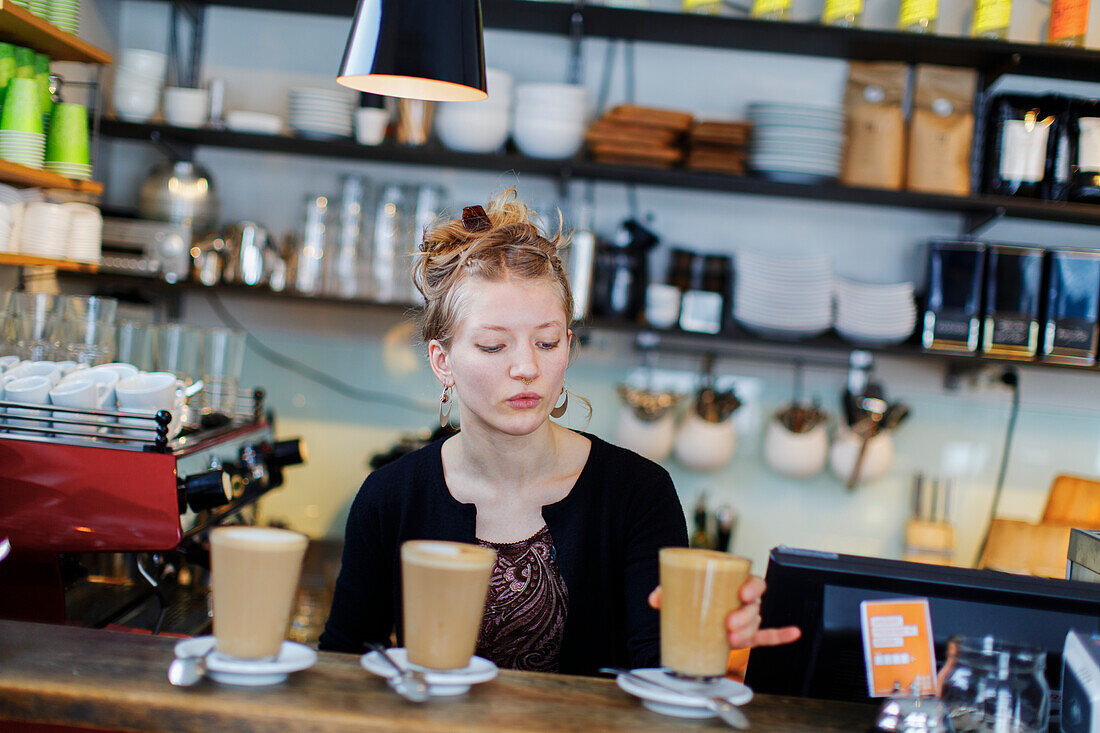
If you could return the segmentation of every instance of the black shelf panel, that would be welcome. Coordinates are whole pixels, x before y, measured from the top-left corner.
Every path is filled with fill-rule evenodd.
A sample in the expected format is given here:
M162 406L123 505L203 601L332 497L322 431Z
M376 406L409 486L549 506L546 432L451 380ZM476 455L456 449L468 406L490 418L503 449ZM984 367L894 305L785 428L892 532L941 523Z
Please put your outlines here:
M318 140L285 135L252 134L222 130L181 128L160 124L138 124L104 118L100 133L109 138L147 140L154 131L169 139L190 145L209 146L355 160L460 168L588 180L639 184L674 188L936 211L956 212L974 215L995 215L1089 225L1100 225L1100 206L980 195L968 197L851 187L835 184L802 184L784 183L758 178L673 168L667 169L601 164L581 158L564 161L531 158L517 153L477 154L453 152L437 146L405 147L390 143L377 146L363 146L350 139Z
M579 323L580 333L600 330L631 333L640 338L651 334L658 344L655 348L671 352L714 353L718 356L769 362L801 362L811 366L816 363L834 366L845 364L847 360L838 356L858 349L881 355L951 364L964 368L991 365L1050 368L1100 374L1100 366L1053 364L1037 360L1021 361L987 357L979 354L971 355L926 351L915 341L883 347L867 347L846 341L832 332L807 340L789 341L765 339L733 325L715 336L672 329L658 330L641 323L613 319L591 318ZM93 283L99 293L115 296L131 294L149 299L180 296L184 294L223 294L262 298L275 302L311 303L373 309L392 315L409 315L416 309L413 304L381 303L367 299L306 295L228 283L209 286L191 280L172 284L156 278L107 272L92 273L64 272L60 277Z
M857 60L887 60L972 67L997 75L1009 69L1016 74L1087 81L1100 81L1100 54L1097 50L887 31L827 27L816 23L789 23L588 5L583 10L585 35L596 37ZM574 9L572 3L523 0L482 0L484 25L490 28L568 35ZM353 15L356 0L315 0L311 3L300 3L295 0L206 0L205 5L344 16Z

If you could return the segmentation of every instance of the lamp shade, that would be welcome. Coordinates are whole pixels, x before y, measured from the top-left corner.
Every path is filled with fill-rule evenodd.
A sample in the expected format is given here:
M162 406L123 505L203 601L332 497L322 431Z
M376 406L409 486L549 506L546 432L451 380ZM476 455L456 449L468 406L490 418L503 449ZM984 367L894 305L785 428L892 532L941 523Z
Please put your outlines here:
M437 101L475 101L487 98L480 0L359 0L337 81L342 85L359 90L388 96Z

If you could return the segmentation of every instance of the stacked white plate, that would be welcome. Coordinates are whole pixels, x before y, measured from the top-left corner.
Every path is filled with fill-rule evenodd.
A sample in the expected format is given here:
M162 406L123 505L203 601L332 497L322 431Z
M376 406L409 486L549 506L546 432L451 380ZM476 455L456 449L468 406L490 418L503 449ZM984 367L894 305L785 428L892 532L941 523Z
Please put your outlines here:
M67 254L68 259L83 262L99 263L101 259L102 241L102 216L100 210L94 205L73 202L61 204L67 211L70 224L68 241Z
M832 323L832 263L828 257L793 259L776 258L753 252L742 251L736 253L736 283L734 295L734 318L747 330L769 338L796 339L811 337L827 331Z
M879 346L905 342L913 332L916 322L916 312L912 283L882 285L866 284L837 278L835 282L836 306L835 329L842 338L862 345Z
M844 114L841 108L779 103L754 103L747 106L748 118L753 124L749 153L749 167L764 177L775 180L794 183L814 183L837 178L840 172L844 143Z
M22 132L11 130L0 130L0 158L36 169L42 169L44 164L46 137L44 133Z
M48 0L49 9L46 16L50 23L75 36L79 32L80 0ZM42 0L38 0L41 4Z
M26 205L24 210L20 238L20 251L25 254L60 259L65 259L68 255L68 239L70 232L70 221L69 212L63 205L40 202L35 202Z
M289 127L304 136L324 138L349 137L353 134L353 114L357 101L355 96L341 91L319 88L295 88L288 94Z
M52 161L46 161L44 165L45 169L71 179L84 180L90 179L92 174L92 166L89 164L81 164Z

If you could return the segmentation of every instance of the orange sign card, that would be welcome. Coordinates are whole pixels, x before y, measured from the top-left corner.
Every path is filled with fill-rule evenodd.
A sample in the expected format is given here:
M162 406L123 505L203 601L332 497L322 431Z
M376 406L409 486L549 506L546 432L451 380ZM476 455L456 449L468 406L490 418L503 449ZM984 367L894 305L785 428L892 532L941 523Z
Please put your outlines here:
M920 690L925 693L934 692L936 667L930 614L927 598L867 600L861 603L861 624L869 693L872 698L891 695L898 683L902 691L911 692L915 681L919 683Z

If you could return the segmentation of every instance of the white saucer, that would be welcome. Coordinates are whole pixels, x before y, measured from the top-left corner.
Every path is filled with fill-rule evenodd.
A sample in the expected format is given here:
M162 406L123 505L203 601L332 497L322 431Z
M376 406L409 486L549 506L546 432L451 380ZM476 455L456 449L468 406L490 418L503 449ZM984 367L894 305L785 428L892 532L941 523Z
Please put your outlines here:
M499 671L493 662L477 656L472 656L468 666L461 669L442 671L429 669L409 664L406 650L402 648L387 649L387 654L403 669L408 666L425 673L425 680L429 686L429 694L433 696L449 696L460 695L468 691L471 685L489 681L495 678ZM377 652L372 651L362 656L360 660L361 664L367 671L387 679L396 675L393 669Z
M219 683L240 686L264 686L277 684L284 681L289 673L303 670L315 665L317 658L317 652L299 643L284 641L277 657L272 660L242 660L229 657L214 650L206 659L206 675ZM177 657L201 656L211 649L216 642L214 636L200 636L178 642L174 649Z
M724 677L705 682L679 679L662 668L645 668L632 670L635 675L681 691L665 691L636 682L624 675L618 675L616 681L622 690L641 699L643 706L657 713L675 717L700 719L714 717L718 714L706 707L707 698L722 697L735 705L744 705L753 699L753 691L743 684Z

